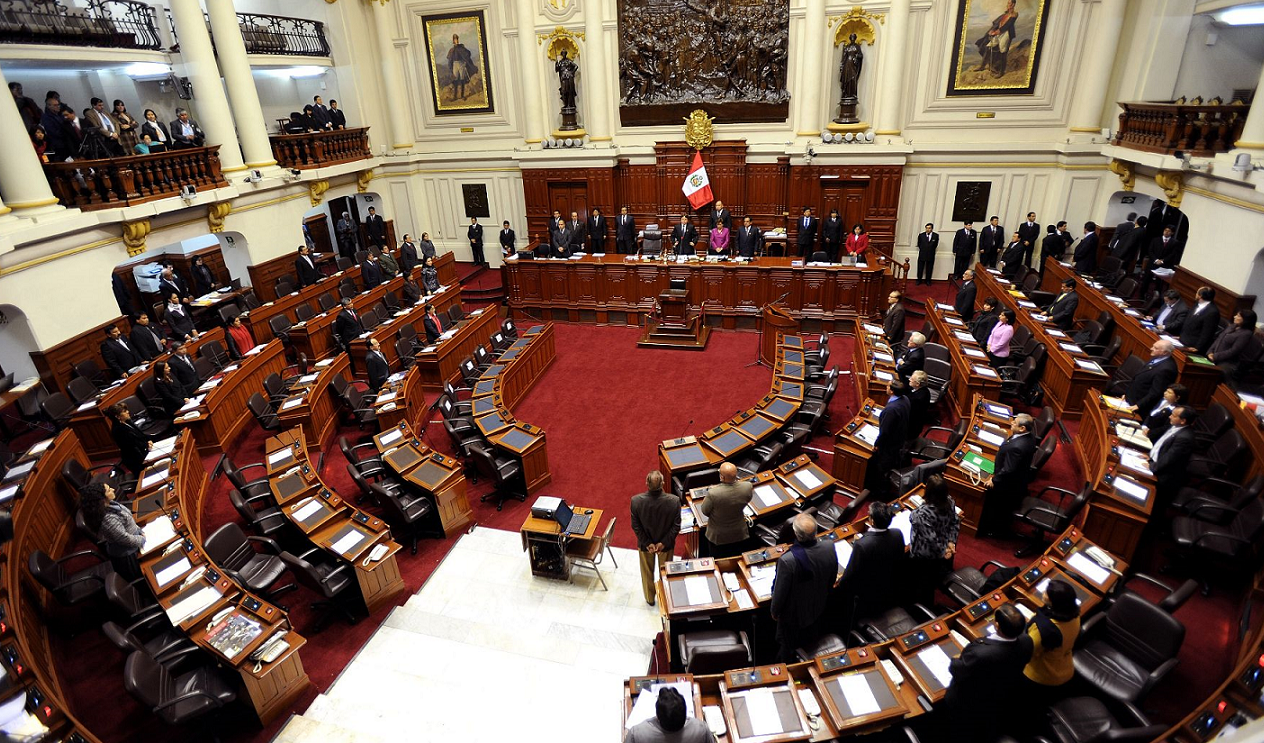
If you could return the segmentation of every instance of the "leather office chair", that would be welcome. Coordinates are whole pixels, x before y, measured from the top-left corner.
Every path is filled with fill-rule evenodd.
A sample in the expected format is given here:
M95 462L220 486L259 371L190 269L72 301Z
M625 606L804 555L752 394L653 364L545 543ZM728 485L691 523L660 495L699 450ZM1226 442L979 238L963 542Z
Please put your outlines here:
M247 526L260 536L276 538L287 530L288 520L280 508L272 504L272 497L270 493L266 495L262 494L247 498L237 489L230 489L229 494L230 502Z
M153 375L148 375L139 384L137 388L138 394L147 407L161 407L162 401L157 392Z
M479 430L467 419L456 418L452 419L443 419L443 425L451 440L454 450L464 459L471 457L470 446L482 443L482 436Z
M1011 568L995 560L988 560L977 568L968 566L956 569L949 573L941 583L939 587L942 592L953 600L960 608L983 597L984 593L983 588L989 577L988 567L992 567L993 571Z
M498 331L491 336L489 340L493 354L498 357L507 350L513 341L507 337L504 333Z
M329 292L325 292L317 297L317 304L322 313L327 312L335 308L339 303L337 299Z
M256 392L248 399L247 406L254 417L263 430L272 433L280 431L282 426L274 407L265 400L262 395Z
M1114 293L1118 296L1127 300L1135 296L1139 287L1139 282L1134 278L1130 277L1126 277L1116 285Z
M945 458L923 462L907 467L892 470L888 475L893 491L901 497L925 482L928 477L933 474L942 474L946 468L948 459Z
M374 495L376 503L382 508L384 520L391 525L392 533L397 539L406 540L409 544L413 555L417 555L418 541L421 536L427 535L442 539L445 535L441 527L437 529L425 527L436 525L437 511L431 496L402 489L393 492L382 484L372 482L369 486Z
M440 411L442 416L446 420L464 420L469 423L473 424L472 413L472 402L468 400L458 402L451 393L444 391L436 400L436 405Z
M400 306L399 300L393 291L387 290L382 297L382 303L392 314L400 310Z
M98 532L87 525L82 509L76 509L74 517L74 524L77 531L81 536L91 541L98 550L103 551L104 545Z
M1232 480L1240 479L1243 475L1248 458L1249 450L1244 438L1236 429L1229 429L1220 435L1203 454L1193 454L1189 459L1186 468L1188 475L1197 478L1207 478L1219 475Z
M1211 402L1191 426L1195 439L1195 451L1202 452L1209 448L1222 434L1233 426L1233 419L1226 408L1219 403Z
M897 636L911 631L923 623L934 620L937 616L922 604L912 604L917 613L913 614L901 606L892 607L877 615L861 619L858 623L862 636L868 638L867 642L885 642Z
M225 455L220 465L221 470L229 480L232 486L249 498L260 494L271 493L265 465L261 463L250 463L238 467L229 456ZM257 469L263 472L266 476L252 480L246 477L245 472L252 469Z
M218 308L217 313L223 325L228 325L234 317L242 314L241 310L235 302L230 302Z
M1031 272L1024 277L1020 284L1021 289L1028 299L1039 306L1044 307L1052 303L1057 297L1057 293L1043 291L1039 289L1041 282L1041 277L1039 272Z
M1055 428L1056 420L1054 409L1050 406L1044 406L1040 413L1034 419L1032 432L1037 441L1043 441L1048 434Z
M273 316L268 319L268 325L275 338L282 340L283 344L289 344L289 331L292 327L292 324L287 316L282 313Z
M841 637L832 633L827 633L802 647L796 649L796 655L800 661L810 661L823 656L839 652L846 649L846 645Z
M379 324L385 324L391 319L392 313L383 300L380 300L371 307L377 318Z
M718 630L705 631L682 633L677 637L678 649L677 656L685 673L700 674L714 674L729 670L750 666L752 662L752 647L746 631Z
M136 394L125 398L122 402L130 412L132 417L131 422L145 434L156 439L164 438L170 434L174 426L163 409L148 407Z
M198 349L199 357L205 359L211 363L217 372L229 364L230 359L226 350L222 344L217 340L212 339L204 342Z
M376 428L377 424L377 411L372 405L372 401L376 396L367 395L357 387L349 386L344 399L350 410L353 419L361 430L367 427Z
M107 370L100 367L95 360L91 358L77 362L73 366L73 370L76 375L87 379L100 389L104 387L114 380L112 373Z
M1193 516L1210 523L1225 524L1250 503L1259 498L1264 491L1264 475L1257 475L1242 485L1222 478L1208 478L1199 482L1198 487L1184 487L1179 490L1171 505L1184 515Z
M397 338L394 343L395 350L401 366L401 371L409 370L415 362L414 350L410 340L401 338Z
M1179 663L1177 656L1185 636L1185 626L1159 607L1132 593L1121 594L1106 612L1096 614L1083 625L1079 645L1072 656L1077 675L1107 695L1126 702L1137 703Z
M447 311L449 317L454 324L459 322L466 316L459 304L453 304Z
M274 286L274 290L277 297L286 297L295 291L295 286L292 281L284 277L277 280Z
M77 407L66 395L56 391L39 402L39 408L45 418L60 432L69 422Z
M33 550L28 559L28 568L33 577L63 605L71 607L103 595L105 577L114 573L111 563L101 554L93 550L78 551L55 560L41 550ZM93 557L97 562L74 572L68 571L66 564L81 557Z
M180 725L229 704L236 699L235 683L226 679L214 664L204 665L175 677L160 662L143 650L136 650L127 657L124 670L124 687L138 701L151 708L156 716L171 725Z
M1109 375L1117 366L1112 362L1122 347L1122 336L1116 335L1110 338L1104 346L1095 346L1091 344L1082 344L1081 346L1090 356L1090 360L1097 362Z
M1124 713L1119 716L1114 715L1103 702L1093 697L1071 697L1057 702L1048 709L1050 730L1058 743L1124 743L1157 740L1165 731L1167 726L1151 724L1141 711L1134 706L1125 702L1117 703Z
M1082 329L1074 334L1072 340L1090 353L1096 348L1098 349L1103 348L1108 336L1106 331L1100 322L1093 320L1089 320Z
M511 498L524 502L526 497L525 479L520 461L516 458L496 455L487 445L480 441L475 441L468 444L467 448L477 470L493 483L493 490L480 498L481 502L495 501L498 511L502 510L504 502ZM522 483L521 490L513 486L517 481Z
M356 500L357 504L362 503L366 498L377 504L378 492L373 490L368 478L353 465L348 464L345 469L357 487L358 493ZM382 489L390 493L396 493L401 492L403 486L383 470L377 474L377 484L380 484Z
M610 558L616 569L618 568L612 549L610 545L617 518L611 518L604 532L600 538L587 540L568 540L565 552L566 557L574 568L580 568L589 569L596 573L605 591L609 591L599 568L603 560L604 554L608 553Z
M268 397L268 401L270 405L277 405L288 396L288 391L284 382L278 374L274 373L270 373L263 381L264 390Z
M657 229L652 230L647 227L644 231L641 241L641 246L640 251L641 255L656 256L662 253L662 233Z
M1179 609L1198 588L1198 582L1191 579L1174 588L1160 580L1144 573L1130 573L1117 583L1112 593L1107 596L1107 601L1112 603L1120 596L1126 593L1136 593L1129 588L1129 584L1136 579L1162 591L1165 595L1157 604L1159 608L1168 613L1172 614Z
M1025 346L1032 340L1033 336L1030 329L1024 325L1018 325L1014 330L1010 345L1011 355L1015 353L1021 353Z
M1000 367L997 371L1002 375L1000 395L1001 399L1010 398L1017 399L1026 404L1034 399L1035 393L1039 386L1039 376L1036 359L1029 357L1023 361L1021 366L1014 366Z
M1014 518L1031 527L1034 531L1032 540L1014 553L1014 557L1026 557L1043 547L1045 534L1060 534L1072 524L1093 493L1092 484L1087 484L1078 492L1052 486L1047 486L1033 496L1025 497L1013 514ZM1044 498L1049 493L1058 493L1056 502ZM1058 438L1045 439L1056 444Z
M481 375L481 372L475 364L472 358L467 357L459 363L459 370L462 376L462 379L468 389L472 389Z
M496 363L496 358L481 345L475 348L473 355L474 364L479 368L480 372L484 372Z
M357 591L348 590L357 585L353 566L348 562L332 557L318 548L314 547L299 555L283 552L279 556L283 564L293 572L298 583L322 596L324 600L311 604L311 609L321 612L313 623L312 631L322 630L334 612L341 613L349 624L356 624L360 618L349 606L356 598Z
M135 633L140 628L135 625L125 628L112 621L105 621L101 627L102 632L115 647L127 654L137 651L145 652L170 670L174 670L182 661L187 660L190 656L182 652L190 648L197 648L184 632L168 626L159 630L146 640ZM170 654L171 660L166 659Z
M804 360L806 376L813 378L819 377L828 364L831 353L827 344L817 354L810 356L804 353Z
M1264 535L1264 496L1252 501L1224 525L1213 523L1189 516L1177 516L1171 522L1171 532L1177 549L1183 558L1191 561L1199 572L1204 596L1210 592L1209 575L1215 565L1226 571L1251 570L1258 561L1255 545ZM1200 513L1210 512L1212 507L1204 505Z
M1122 395L1131 381L1146 365L1146 361L1132 353L1116 368L1110 382L1104 391L1105 394L1117 396Z
M164 616L162 608L147 590L143 592L137 589L135 582L130 583L121 576L113 572L105 576L103 586L104 594L108 602L131 622L135 622L144 618Z
M832 394L830 387L836 386L838 377L840 373L838 367L833 367L824 377L820 383L810 383L806 385L804 399L826 399L827 393Z
M352 280L344 280L344 282L339 285L339 294L341 299L353 299L359 294L359 290Z
M1030 467L1030 475L1029 482L1035 478L1047 463L1056 449L1060 438L1055 436L1046 438L1040 442L1034 455Z
M60 473L63 480L73 492L78 493L91 483L104 482L119 490L123 487L123 480L117 474L117 463L98 465L90 468L86 467L76 459L68 459L63 465Z
M374 308L369 308L360 313L360 319L366 331L371 331L379 326L383 322Z
M942 399L952 378L952 370L951 363L938 358L927 357L923 369L927 375L926 383L929 393L929 399L931 407L928 413L932 418L939 419L934 406Z
M414 324L410 323L405 323L397 330L397 341L406 341L412 349L419 349L425 346L424 338L419 337Z
M824 251L814 251L810 258L810 262L819 263L826 263L830 262L830 256Z
M904 453L912 458L925 461L946 458L956 449L969 431L970 423L969 418L959 420L956 426L952 429L936 426L927 428L922 435L914 439ZM944 434L943 441L930 435L935 431Z
M307 322L316 316L316 312L309 304L303 304L295 307L295 316L298 321L303 322Z
M779 522L769 523L756 523L751 530L751 536L770 547L779 544L793 543L795 539L793 528L793 521L800 515L806 514L815 517L815 508L809 508L802 510L796 510L790 513Z
M376 479L388 473L381 457L377 455L376 443L370 441L352 446L345 435L339 435L338 440L339 449L348 463L362 476L369 479Z
M511 319L506 318L501 324L501 331L506 337L512 341L516 341L519 336L516 325Z
M785 445L784 442L774 442L768 445L756 447L752 452L751 456L736 464L740 477L749 477L761 471L769 469L777 464Z
M682 476L673 475L671 484L672 492L683 500L688 492L696 488L720 484L719 471L717 467L711 467L686 473Z
M73 402L77 405L95 397L100 393L100 389L88 379L84 377L74 377L67 383L66 392Z
M338 271L345 271L351 269L355 264L354 260L350 257L344 256L338 256L335 260L335 265Z
M278 556L282 551L276 541L263 536L248 536L236 522L227 522L204 540L203 546L207 557L231 578L250 592L264 594L271 598L295 587L294 583L272 588L285 573L285 566ZM273 554L268 554L256 551L252 544L261 544Z

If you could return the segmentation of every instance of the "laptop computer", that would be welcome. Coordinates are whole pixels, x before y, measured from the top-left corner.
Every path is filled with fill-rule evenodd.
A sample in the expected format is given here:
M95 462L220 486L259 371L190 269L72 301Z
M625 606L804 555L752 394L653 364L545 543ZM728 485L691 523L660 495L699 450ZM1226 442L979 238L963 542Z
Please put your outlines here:
M561 501L559 507L555 510L554 517L558 523L563 533L572 535L584 533L588 527L591 517L590 515L576 515L565 501Z

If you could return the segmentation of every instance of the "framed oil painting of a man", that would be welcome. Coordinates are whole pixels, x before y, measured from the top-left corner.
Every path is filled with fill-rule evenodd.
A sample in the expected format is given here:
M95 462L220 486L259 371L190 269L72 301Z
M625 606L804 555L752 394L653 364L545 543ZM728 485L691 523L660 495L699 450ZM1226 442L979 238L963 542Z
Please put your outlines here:
M430 70L432 99L436 115L487 113L494 112L483 11L464 12L422 16L426 47Z
M1047 24L1048 5L1056 0L960 0L954 42L953 64L947 91L948 96L981 95L1029 95L1033 92Z

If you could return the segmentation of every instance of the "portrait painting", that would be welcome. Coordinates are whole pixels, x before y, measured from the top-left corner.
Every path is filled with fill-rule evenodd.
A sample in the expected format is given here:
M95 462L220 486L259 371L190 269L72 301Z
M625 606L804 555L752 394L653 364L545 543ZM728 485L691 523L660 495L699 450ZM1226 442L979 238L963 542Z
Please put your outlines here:
M983 95L1030 95L1034 90L1047 23L1048 5L1055 0L960 0L955 30L953 64L947 90L948 96Z
M494 112L483 11L464 12L422 16L426 48L430 67L432 99L436 115L487 113Z

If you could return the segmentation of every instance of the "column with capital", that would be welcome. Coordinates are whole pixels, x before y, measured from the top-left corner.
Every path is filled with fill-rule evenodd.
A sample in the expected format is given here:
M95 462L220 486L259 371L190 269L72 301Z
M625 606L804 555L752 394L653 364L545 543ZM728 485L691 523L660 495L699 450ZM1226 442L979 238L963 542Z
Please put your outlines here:
M586 126L591 141L606 141L611 139L609 120L609 107L602 10L602 0L585 0L583 7L585 30L585 43L584 48L587 59L584 68L584 93L588 101Z
M392 8L386 0L380 0L380 7L371 7L379 4L379 0L367 0L371 8L377 37L381 67L383 96L386 101L386 111L390 127L391 145L393 149L409 149L415 144L415 133L408 106L403 103L411 98L403 86L403 75L398 50L395 43L396 31Z
M902 143L901 130L902 125L901 114L905 91L903 81L905 57L908 53L908 31L910 11L910 0L892 0L886 19L885 31L879 38L882 59L880 80L878 88L878 103L874 120L874 136L887 137L886 144Z
M235 8L230 0L212 0L207 7L220 68L233 105L231 111L236 123L236 129L247 167L260 168L275 165L267 129Z
M206 145L220 145L218 153L222 172L227 173L245 169L227 97L220 79L220 71L200 3L196 0L171 0L170 7L179 40L181 60L194 87L199 104L196 117L206 135Z
M16 106L9 103L0 106L0 140L8 144L5 153L0 159L0 196L8 201L8 207L0 200L0 220L8 219L11 212L23 216L62 210L45 177L40 159L30 142L30 138ZM0 69L0 84L8 85L3 73Z
M1249 111L1241 135L1234 144L1235 149L1251 150L1253 157L1258 158L1264 157L1264 102L1257 102ZM1256 91L1264 90L1264 68L1262 68L1259 80Z
M1101 0L1091 18L1091 30L1086 39L1082 66L1079 72L1079 82L1073 94L1069 128L1072 133L1087 135L1100 135L1103 110L1124 18L1126 0Z
M543 141L546 127L541 91L540 74L540 62L534 22L535 12L533 0L517 0L515 10L518 34L519 70L523 104L523 130L527 144L535 144Z
M803 30L802 45L803 52L800 58L798 72L799 84L795 93L800 100L795 125L795 136L819 136L822 113L820 107L821 99L822 60L827 60L825 0L806 0L806 12L801 25ZM832 92L826 99L832 99Z

